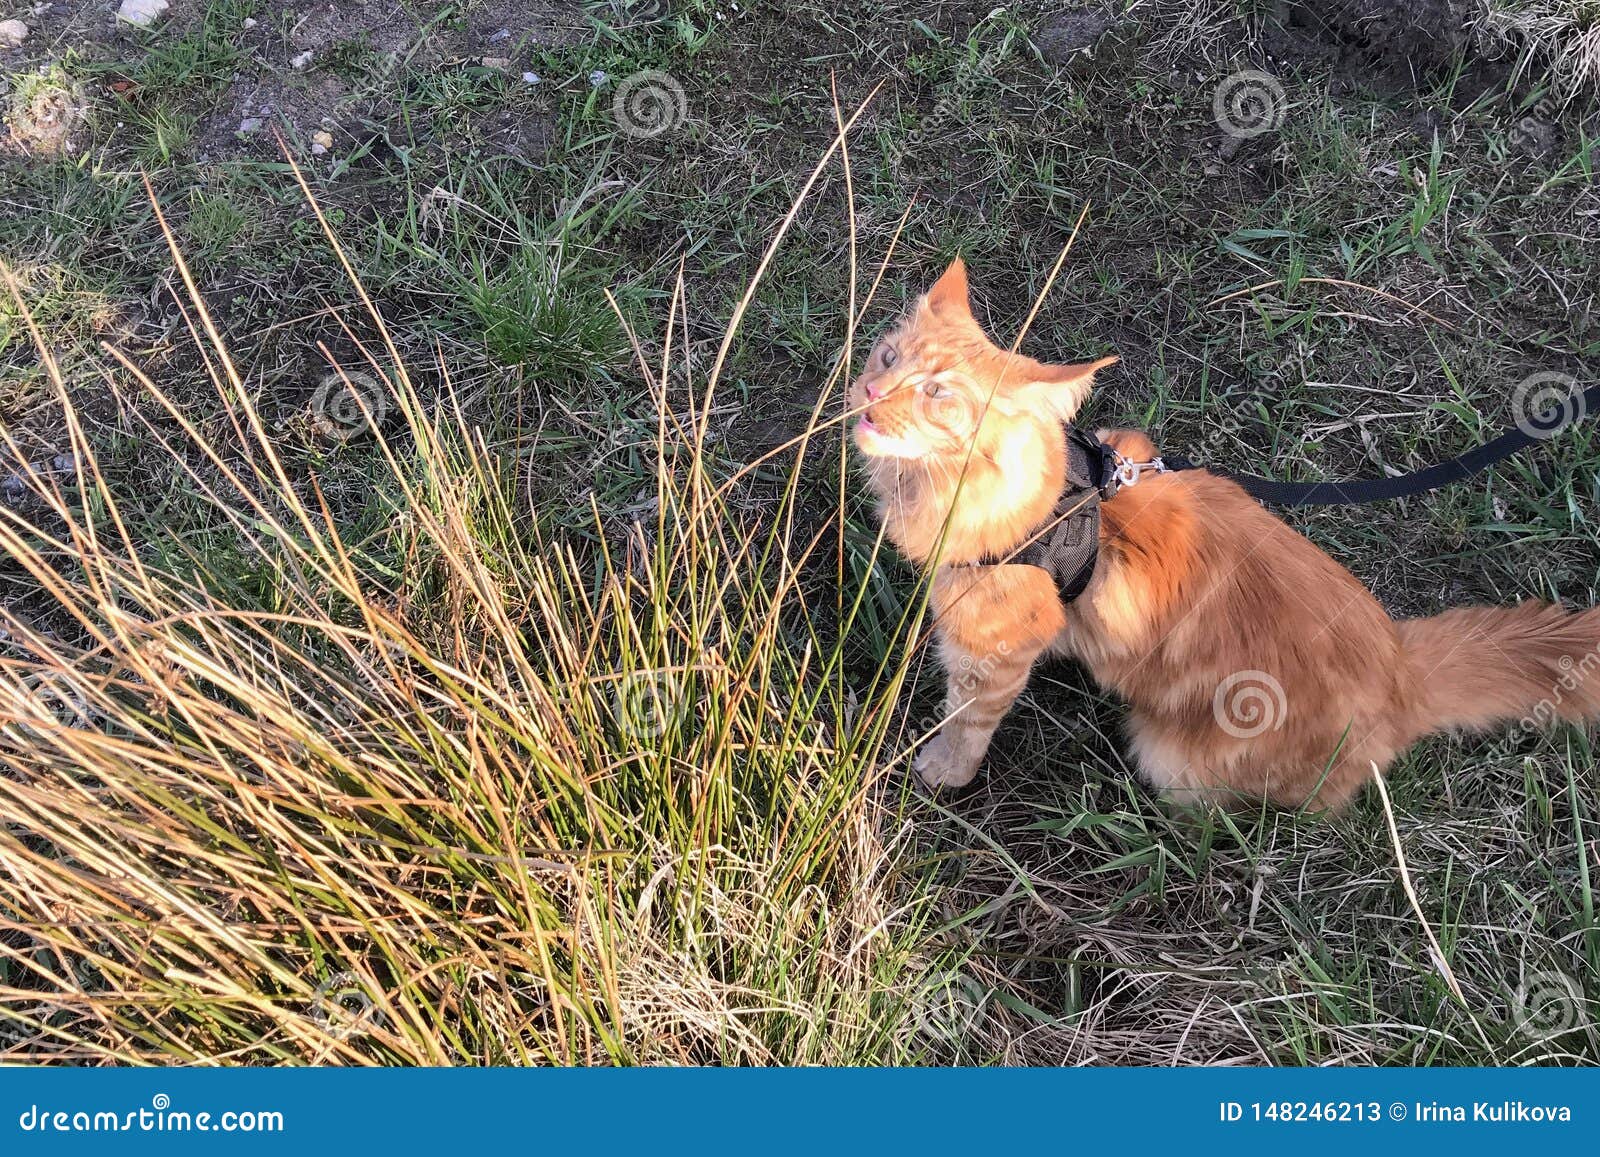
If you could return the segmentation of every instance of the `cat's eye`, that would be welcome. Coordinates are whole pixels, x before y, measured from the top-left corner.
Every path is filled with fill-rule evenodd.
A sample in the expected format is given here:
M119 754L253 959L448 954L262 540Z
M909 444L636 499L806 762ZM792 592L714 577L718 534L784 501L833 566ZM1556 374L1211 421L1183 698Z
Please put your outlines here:
M922 386L923 391L927 396L935 398L941 396L944 391L942 386L936 379L930 378Z
M885 345L882 350L880 356L881 363L884 369L892 368L898 360L898 352L891 346Z

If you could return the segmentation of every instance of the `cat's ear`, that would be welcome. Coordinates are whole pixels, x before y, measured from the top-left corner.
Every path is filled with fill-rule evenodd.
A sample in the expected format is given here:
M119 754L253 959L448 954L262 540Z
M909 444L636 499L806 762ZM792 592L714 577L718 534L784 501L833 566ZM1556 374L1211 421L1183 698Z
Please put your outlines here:
M957 257L929 290L926 298L928 307L936 314L971 318L967 270L962 259Z
M1004 411L1015 414L1050 414L1064 421L1071 421L1087 399L1097 372L1118 362L1119 358L1113 355L1090 362L1060 365L1040 362L1017 355L1003 371L1002 385L994 403Z

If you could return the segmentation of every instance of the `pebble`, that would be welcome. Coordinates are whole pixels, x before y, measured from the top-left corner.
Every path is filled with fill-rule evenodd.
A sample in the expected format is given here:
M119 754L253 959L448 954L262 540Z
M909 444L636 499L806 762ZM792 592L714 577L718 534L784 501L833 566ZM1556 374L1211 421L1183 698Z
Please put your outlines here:
M602 70L594 70L589 74L588 81L592 88L599 88L603 86L609 78L607 73Z
M314 51L308 50L293 57L290 62L292 68L298 71L303 70L310 66L314 58Z
M508 57L484 56L480 59L484 66L492 69L503 70L509 67L510 61Z
M507 28L500 28L489 37L490 43L497 43L505 40L510 37L510 30Z
M321 130L312 135L311 152L315 155L323 155L332 148L334 141L331 133L325 130Z
M263 118L253 116L242 119L237 130L240 134L247 134L256 132L261 128L264 122Z
M246 30L253 29L258 23L256 19L252 17L245 17L242 22L242 28Z
M170 6L169 0L123 0L116 14L117 20L137 28L146 28L152 26L166 13Z
M20 46L29 34L29 28L23 21L15 19L0 21L0 48L14 48Z
M538 85L541 81L541 77L535 72L527 71L522 74L521 80L528 85Z

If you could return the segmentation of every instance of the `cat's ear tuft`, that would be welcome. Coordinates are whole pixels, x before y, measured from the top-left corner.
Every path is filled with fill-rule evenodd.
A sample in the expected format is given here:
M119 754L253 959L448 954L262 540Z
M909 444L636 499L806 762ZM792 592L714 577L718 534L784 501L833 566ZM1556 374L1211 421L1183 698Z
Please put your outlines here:
M1088 398L1096 373L1118 362L1119 358L1113 355L1090 362L1061 365L1037 362L1031 359L1017 359L1022 363L1009 373L1020 371L1016 385L1007 387L1004 392L1007 396L1007 409L1015 413L1049 414L1065 422L1071 421Z
M955 316L971 316L967 270L962 259L958 256L928 291L927 304L934 313Z

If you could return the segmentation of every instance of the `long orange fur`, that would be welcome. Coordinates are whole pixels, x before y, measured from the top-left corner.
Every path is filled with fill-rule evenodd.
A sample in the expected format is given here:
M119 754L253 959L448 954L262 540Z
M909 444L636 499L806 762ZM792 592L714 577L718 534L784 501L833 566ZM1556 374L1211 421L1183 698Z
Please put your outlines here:
M1226 479L1200 470L1146 475L1102 506L1099 563L1087 591L1065 606L1046 572L1024 565L960 565L1011 553L1049 515L1062 489L1066 469L1062 431L1089 394L1095 371L1116 360L1053 366L996 347L971 315L965 269L959 259L873 351L851 390L851 404L863 412L854 434L889 537L910 560L932 571L931 597L939 654L948 675L948 720L917 756L917 771L930 786L959 787L975 776L996 729L1042 656L1070 656L1130 704L1129 733L1136 765L1153 786L1181 800L1266 799L1283 806L1339 807L1415 740L1442 729L1486 729L1511 720L1585 719L1600 715L1600 612L1529 602L1510 608L1469 607L1424 619L1394 622L1357 578ZM1130 460L1149 460L1157 449L1143 432L1100 432Z

